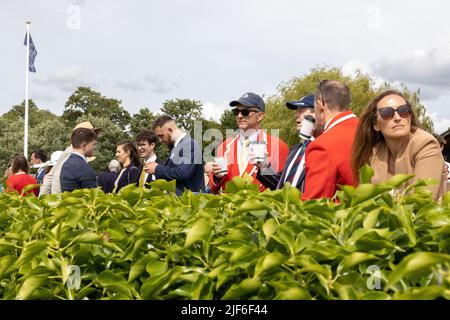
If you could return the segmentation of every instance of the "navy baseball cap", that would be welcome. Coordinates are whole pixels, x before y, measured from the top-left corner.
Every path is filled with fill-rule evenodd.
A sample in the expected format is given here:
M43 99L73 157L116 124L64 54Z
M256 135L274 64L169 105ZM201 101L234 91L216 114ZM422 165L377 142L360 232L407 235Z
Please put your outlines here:
M296 101L290 101L286 103L286 105L289 109L293 110L297 110L303 108L314 108L314 94L309 94Z
M244 94L237 100L235 100L230 102L230 106L234 107L238 105L242 105L246 107L255 107L259 109L260 111L265 112L265 104L262 98L258 95L254 93L248 92Z

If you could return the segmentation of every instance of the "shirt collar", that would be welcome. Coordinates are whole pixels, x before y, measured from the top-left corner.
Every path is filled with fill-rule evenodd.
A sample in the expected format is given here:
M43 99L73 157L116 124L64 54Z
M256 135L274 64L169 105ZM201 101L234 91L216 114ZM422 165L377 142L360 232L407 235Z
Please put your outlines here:
M174 145L175 148L180 142L186 135L186 134L184 131L178 138L175 142Z
M72 150L72 154L77 155L84 159L86 162L87 163L88 163L87 158L83 155L77 152L73 151Z
M258 130L248 137L248 138L250 142L252 141L256 141L258 140L258 136L260 132L260 129L258 129ZM241 129L240 134L240 141L241 143L245 140L246 136L245 138L243 131Z
M146 163L150 163L155 162L157 157L156 154L154 154L148 158L145 162Z
M343 117L348 115L352 114L352 112L351 110L347 110L349 111L342 112L335 116L333 118L326 122L325 127L324 125L324 130L328 130L326 129L333 123Z

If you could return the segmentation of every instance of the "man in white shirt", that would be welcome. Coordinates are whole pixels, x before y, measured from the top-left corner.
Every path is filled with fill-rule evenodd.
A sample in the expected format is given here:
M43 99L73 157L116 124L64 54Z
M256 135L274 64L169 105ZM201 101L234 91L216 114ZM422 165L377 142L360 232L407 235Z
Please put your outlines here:
M205 187L203 171L203 161L202 150L198 143L176 125L175 121L169 116L164 115L155 120L152 128L160 141L165 144L171 149L171 153L168 159L163 163L159 164L155 162L147 163L144 167L145 172L155 175L156 179L164 179L168 181L176 180L176 191L177 195L181 195L186 188L194 192L198 192L203 191Z
M139 186L148 188L151 187L147 184L155 180L154 174L147 173L144 169L144 165L148 163L157 162L157 157L155 153L155 149L158 138L154 132L147 129L143 129L137 136L135 140L138 147L139 154L143 161L143 165L141 171L139 182Z

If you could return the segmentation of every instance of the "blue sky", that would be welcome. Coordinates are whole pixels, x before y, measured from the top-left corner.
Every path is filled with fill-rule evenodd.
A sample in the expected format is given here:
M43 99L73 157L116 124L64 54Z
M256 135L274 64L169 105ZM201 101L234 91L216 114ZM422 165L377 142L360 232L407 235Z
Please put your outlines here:
M80 85L87 85L107 96L121 99L125 108L132 114L145 106L156 112L165 100L180 97L203 101L205 115L217 119L230 102L248 90L267 96L275 93L277 85L293 77L308 73L311 68L328 65L342 67L349 75L358 67L380 81L387 80L404 82L411 89L421 88L421 98L433 120L437 131L445 131L450 125L450 25L448 17L450 3L443 1L351 1L237 0L148 1L64 0L57 1L43 0L2 0L0 4L1 70L3 74L0 81L0 115L24 99L25 21L31 20L31 31L38 53L36 60L37 74L30 74L30 96L40 107L61 115L68 96Z

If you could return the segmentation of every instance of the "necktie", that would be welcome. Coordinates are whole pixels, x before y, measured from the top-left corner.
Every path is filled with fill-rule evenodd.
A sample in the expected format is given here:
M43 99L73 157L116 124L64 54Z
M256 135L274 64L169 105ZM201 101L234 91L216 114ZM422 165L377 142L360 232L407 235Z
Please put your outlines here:
M240 173L243 173L245 170L247 166L248 162L248 152L249 140L247 136L243 141L241 151L239 155L239 167Z
M292 166L291 169L287 175L285 182L289 182L292 184L293 181L298 169L299 169L299 165L304 155L307 144L308 143L304 143L302 146L300 151L297 157L294 159L292 160L294 161Z
M140 187L144 187L145 181L145 177L146 173L143 167L142 169L139 181L139 185Z

